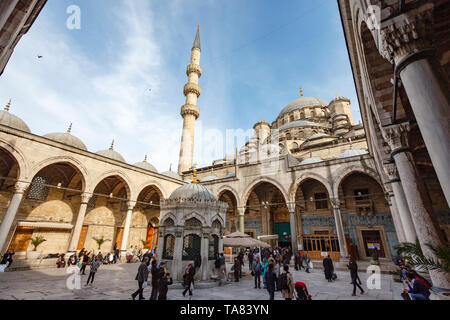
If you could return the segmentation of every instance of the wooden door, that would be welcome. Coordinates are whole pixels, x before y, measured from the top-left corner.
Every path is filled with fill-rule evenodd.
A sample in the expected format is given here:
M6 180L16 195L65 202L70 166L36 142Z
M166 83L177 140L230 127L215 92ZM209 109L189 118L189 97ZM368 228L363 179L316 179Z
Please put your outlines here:
M363 230L362 232L363 242L364 240L365 252L367 257L371 257L373 254L377 254L379 258L384 258L386 257L383 244L379 230Z
M13 250L15 252L22 252L27 251L34 229L33 227L17 227L12 240L9 247L9 250Z
M83 226L80 233L79 242L78 240L77 250L80 250L84 248L84 246L88 229L88 226Z
M115 244L117 244L117 249L119 249L120 251L121 245L123 234L124 228L122 227L118 227L116 230Z
M149 226L147 230L147 235L146 240L148 243L146 248L152 249L153 244L154 232L154 228L153 226Z

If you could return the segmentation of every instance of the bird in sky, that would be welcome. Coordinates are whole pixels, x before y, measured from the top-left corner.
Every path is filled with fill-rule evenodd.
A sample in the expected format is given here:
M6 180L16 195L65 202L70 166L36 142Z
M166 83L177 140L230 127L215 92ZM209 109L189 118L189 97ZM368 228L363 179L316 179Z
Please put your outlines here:
M42 55L38 55L37 58L40 59L44 57Z

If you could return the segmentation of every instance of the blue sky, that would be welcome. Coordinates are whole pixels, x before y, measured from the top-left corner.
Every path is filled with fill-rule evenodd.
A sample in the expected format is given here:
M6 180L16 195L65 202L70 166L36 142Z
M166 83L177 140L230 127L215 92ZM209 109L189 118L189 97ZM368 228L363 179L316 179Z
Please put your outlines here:
M255 0L168 0L49 0L30 31L20 41L0 81L0 103L13 99L11 111L27 122L33 133L41 135L51 132L66 132L69 122L73 122L73 134L81 139L92 152L108 148L113 138L116 142L115 148L130 163L142 161L146 153L159 171L166 171L171 163L177 166L182 122L179 112L185 100L182 89L187 80L185 69L188 64L197 24L200 24L203 74L200 80L202 94L197 102L202 112L197 122L195 160L202 166L234 150L204 151L206 132L220 132L225 136L225 129L249 129L261 118L271 123L286 104L299 97L299 86L303 87L304 95L331 100L338 94L350 98L355 121L361 120L336 0L285 0L281 1ZM74 4L81 8L81 30L70 30L66 27L67 7Z

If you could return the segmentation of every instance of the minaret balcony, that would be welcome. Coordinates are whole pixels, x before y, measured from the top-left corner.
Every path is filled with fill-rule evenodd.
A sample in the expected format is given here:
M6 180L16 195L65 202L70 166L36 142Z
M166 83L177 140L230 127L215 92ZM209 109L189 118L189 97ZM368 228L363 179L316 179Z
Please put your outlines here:
M191 73L197 73L199 79L201 77L202 73L202 69L199 65L195 64L189 64L187 67L186 73L188 77Z
M184 94L186 97L188 93L193 93L197 95L198 98L201 94L201 89L199 85L194 83L188 82L184 87Z
M194 115L197 120L200 114L200 110L198 106L190 104L186 104L181 107L181 116L183 117L186 115L191 114L189 115Z

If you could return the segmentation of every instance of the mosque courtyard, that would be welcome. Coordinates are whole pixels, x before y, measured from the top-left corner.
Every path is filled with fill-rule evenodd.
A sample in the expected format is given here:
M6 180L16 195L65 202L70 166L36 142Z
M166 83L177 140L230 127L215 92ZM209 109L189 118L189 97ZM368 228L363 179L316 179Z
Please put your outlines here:
M137 288L137 281L134 280L139 264L134 263L130 264L102 265L96 275L92 286L84 286L89 273L87 268L87 273L81 279L81 290L69 290L66 284L67 280L71 275L66 273L67 269L45 269L0 273L0 292L2 292L2 299L11 300L131 300L131 295ZM402 300L400 295L403 289L403 284L393 281L392 275L386 274L381 274L381 289L367 290L366 281L369 275L361 270L360 276L365 292L362 296L357 290L357 296L352 296L352 288L349 273L344 271L337 271L337 280L331 283L326 282L322 269L314 269L308 274L303 271L291 270L295 281L301 281L306 283L313 300ZM254 289L253 277L246 275L237 283L231 283L224 286L194 290L191 300L268 300L269 296L267 291L263 289ZM168 300L189 300L189 296L183 297L181 289L169 287ZM151 286L144 289L144 299L149 299L151 291ZM275 299L282 300L281 292L276 292ZM248 273L248 267L243 271Z

